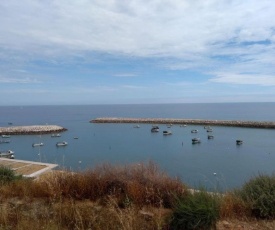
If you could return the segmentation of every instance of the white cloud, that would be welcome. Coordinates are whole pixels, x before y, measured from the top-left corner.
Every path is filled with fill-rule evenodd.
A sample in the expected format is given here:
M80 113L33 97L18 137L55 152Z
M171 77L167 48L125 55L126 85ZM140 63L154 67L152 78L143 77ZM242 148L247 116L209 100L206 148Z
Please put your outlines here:
M268 86L275 86L275 75L260 75L246 74L226 73L217 73L217 76L213 78L209 79L209 81L219 83L239 84L253 85Z
M42 83L36 79L34 79L27 77L21 78L5 77L0 77L0 83L10 83L14 84L14 83L18 84L22 84L37 83Z

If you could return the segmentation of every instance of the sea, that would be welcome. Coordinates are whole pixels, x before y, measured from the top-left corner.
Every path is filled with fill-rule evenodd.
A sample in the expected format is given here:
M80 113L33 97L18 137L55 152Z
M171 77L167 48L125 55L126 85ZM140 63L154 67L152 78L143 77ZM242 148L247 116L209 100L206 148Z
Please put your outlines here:
M26 125L59 125L69 130L61 133L61 137L51 138L51 134L37 135L11 135L10 143L0 144L0 151L14 150L16 159L52 163L58 164L60 168L76 171L90 169L103 164L123 165L134 164L146 164L151 161L158 165L159 169L172 177L178 177L186 184L195 188L203 186L210 190L226 191L241 187L250 179L260 174L273 174L275 169L275 129L269 129L228 127L212 126L214 139L208 139L206 130L201 125L188 125L184 128L177 124L169 128L165 124L159 125L160 133L151 133L152 124L140 124L140 128L134 128L134 124L102 124L90 123L91 120L100 117L155 118L172 118L222 120L269 121L275 121L275 103L198 103L194 104L146 104L124 105L92 105L36 106L0 106L0 127L6 127L10 123L15 126ZM57 141L67 141L68 145L64 147L56 147ZM195 137L201 138L201 144L192 144L191 139ZM172 135L164 136L161 131L171 130ZM32 147L32 143L45 143L40 147ZM244 140L242 145L236 145L236 139ZM198 129L198 133L190 133L194 129Z

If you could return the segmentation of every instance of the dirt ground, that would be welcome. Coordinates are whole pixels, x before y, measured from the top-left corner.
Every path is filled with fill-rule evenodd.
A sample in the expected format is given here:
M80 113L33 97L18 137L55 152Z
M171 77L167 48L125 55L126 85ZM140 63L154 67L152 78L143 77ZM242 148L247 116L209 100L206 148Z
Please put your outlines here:
M217 230L274 230L275 228L275 221L259 220L242 220L230 219L228 220L222 220L217 223Z

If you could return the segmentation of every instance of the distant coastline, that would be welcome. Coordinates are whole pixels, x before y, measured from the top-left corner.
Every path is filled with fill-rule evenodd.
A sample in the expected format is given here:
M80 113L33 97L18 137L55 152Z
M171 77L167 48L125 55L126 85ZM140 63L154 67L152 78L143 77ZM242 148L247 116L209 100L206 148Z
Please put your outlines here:
M192 119L183 119L161 118L137 118L107 117L100 117L102 118L97 118L90 121L92 123L132 123L159 124L177 124L182 125L186 124L193 125L201 125L222 126L239 127L252 128L256 128L275 129L275 122L269 121L251 121L229 120L214 120Z

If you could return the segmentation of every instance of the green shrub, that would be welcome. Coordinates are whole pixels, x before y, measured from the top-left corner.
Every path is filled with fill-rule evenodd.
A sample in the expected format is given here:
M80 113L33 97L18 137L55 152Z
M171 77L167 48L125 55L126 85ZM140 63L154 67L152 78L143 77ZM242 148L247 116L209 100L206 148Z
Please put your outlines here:
M246 202L250 204L252 210L251 210L253 215L258 218L274 218L275 216L275 176L261 175L258 176L245 183L241 190L240 189L239 193L242 199Z
M172 218L170 225L171 229L175 230L182 229L187 229L185 230L194 229L208 229L215 228L216 222L219 217L219 200L216 195L210 194L204 191L199 191L189 195L185 197L177 198L173 211Z
M15 180L18 179L18 176L15 175L14 171L9 168L2 166L0 166L0 184L2 184L2 185Z

